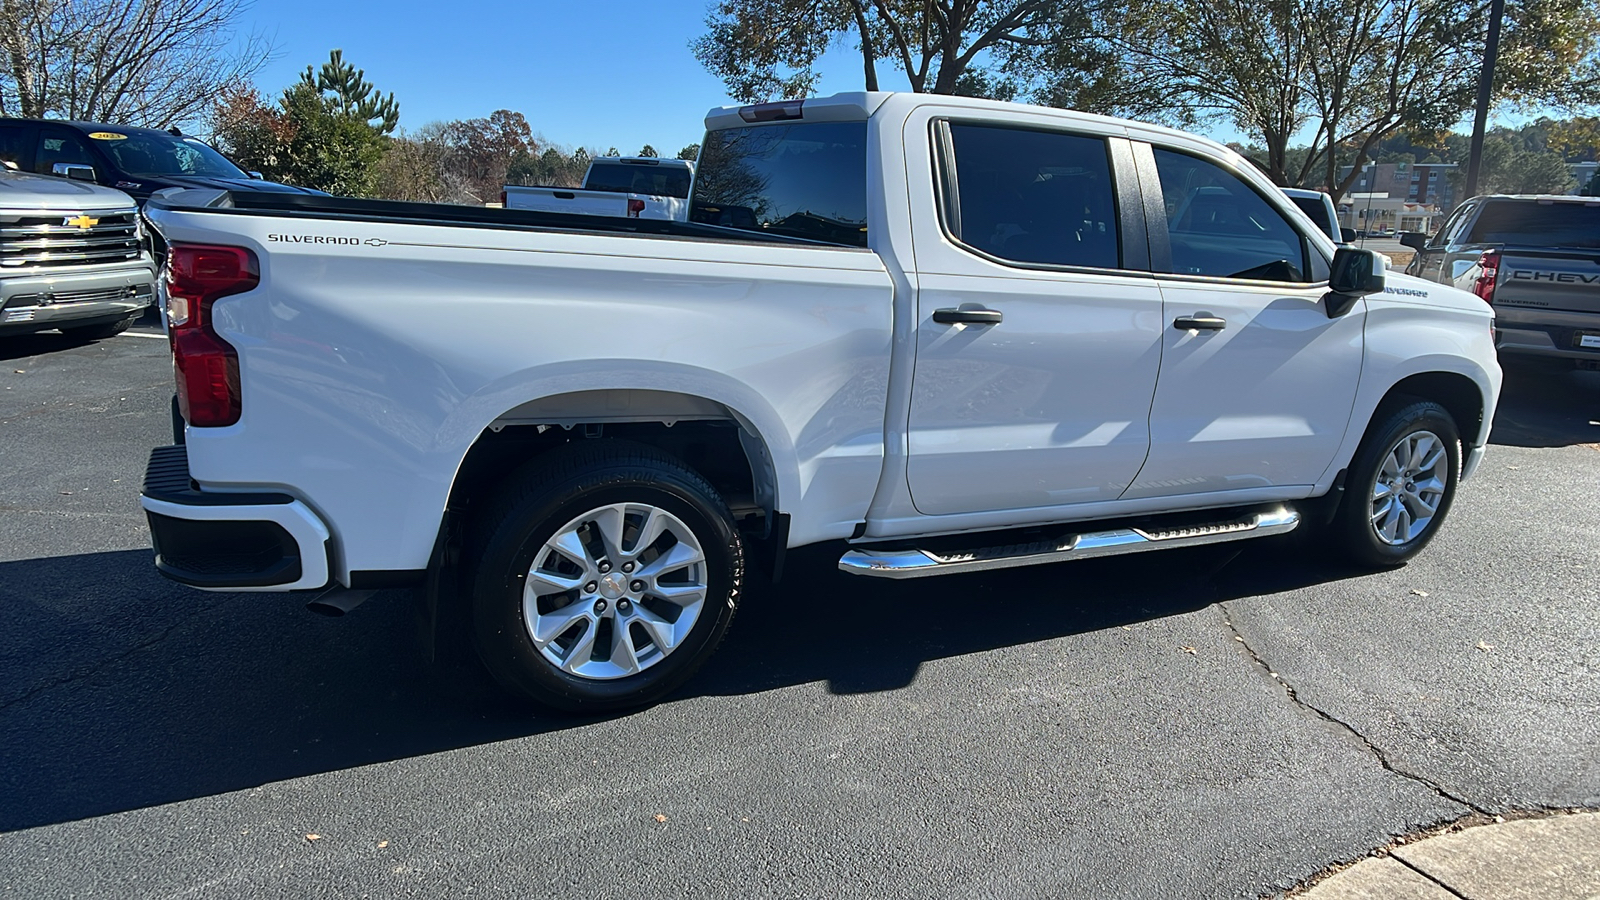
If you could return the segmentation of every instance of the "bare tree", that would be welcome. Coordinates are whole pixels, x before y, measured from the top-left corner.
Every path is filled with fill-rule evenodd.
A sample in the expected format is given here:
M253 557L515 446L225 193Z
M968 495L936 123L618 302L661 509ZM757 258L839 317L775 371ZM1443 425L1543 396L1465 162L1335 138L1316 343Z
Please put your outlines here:
M271 45L257 33L240 37L233 26L248 4L247 0L0 0L0 113L35 118L50 116L161 128L198 119L228 89L248 82L269 59Z

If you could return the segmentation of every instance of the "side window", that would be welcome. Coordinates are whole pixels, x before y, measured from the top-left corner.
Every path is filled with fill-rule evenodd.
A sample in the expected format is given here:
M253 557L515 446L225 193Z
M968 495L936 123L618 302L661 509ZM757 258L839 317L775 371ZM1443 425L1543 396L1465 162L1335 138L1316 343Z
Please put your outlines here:
M1107 145L1103 139L1054 132L951 122L949 132L955 172L953 202L945 205L946 226L954 237L971 248L1012 262L1117 269L1120 263L1117 205L1112 183Z
M35 171L42 174L53 174L53 167L59 163L86 165L94 166L93 158L82 140L70 133L51 129L41 132L35 167Z
M17 125L2 125L0 129L0 161L11 164L19 169L27 169L32 160L25 158L28 151L30 129Z
M1438 230L1434 235L1434 239L1426 243L1431 247L1442 247L1451 241L1456 233L1461 230L1461 224L1467 222L1467 212L1473 207L1462 207L1452 213L1442 226L1438 226Z
M1291 282L1308 282L1307 247L1300 234L1252 187L1227 170L1206 160L1155 147L1153 151L1162 190L1168 224L1173 273L1229 278Z
M1471 203L1460 208L1450 217L1429 245L1433 247L1442 247L1448 244L1460 244L1467 225L1477 207Z

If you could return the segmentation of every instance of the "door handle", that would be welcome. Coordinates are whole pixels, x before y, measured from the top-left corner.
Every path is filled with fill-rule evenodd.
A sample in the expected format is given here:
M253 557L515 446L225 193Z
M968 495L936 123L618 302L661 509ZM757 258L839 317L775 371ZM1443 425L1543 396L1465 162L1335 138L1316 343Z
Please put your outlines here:
M1218 331L1226 328L1226 320L1207 312L1200 312L1192 316L1181 316L1173 320L1173 328L1181 330L1205 330Z
M935 310L932 316L933 322L941 324L958 324L993 325L1001 323L1003 319L1003 314L1000 310L982 309L966 309L945 308Z

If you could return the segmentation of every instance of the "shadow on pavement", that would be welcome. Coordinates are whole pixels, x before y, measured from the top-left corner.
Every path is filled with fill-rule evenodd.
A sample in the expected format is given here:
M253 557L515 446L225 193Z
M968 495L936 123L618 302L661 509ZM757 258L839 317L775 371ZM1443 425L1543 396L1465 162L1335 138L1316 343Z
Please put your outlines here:
M383 593L342 619L319 619L286 595L210 595L168 583L155 574L145 550L0 563L0 626L8 636L0 661L0 832L235 791L296 777L581 726L592 720L533 712L500 690L463 653L426 663L414 606L405 592ZM753 590L720 651L677 697L744 694L821 681L836 693L891 691L911 683L924 662L1190 612L1220 600L1215 574L1239 552L1225 547L1166 552L1159 567L1137 557L910 582L868 580L836 572L837 546L796 551L785 583ZM1312 564L1293 549L1277 563L1284 546L1265 541L1247 550L1252 583L1229 586L1231 597L1284 589L1353 574Z
M42 355L90 345L96 341L77 337L71 337L55 331L45 331L0 337L0 362Z
M87 346L99 341L78 337L72 337L56 331L43 331L6 336L0 334L0 362L42 355ZM161 318L155 306L147 308L133 324L135 329L161 331ZM105 338L100 341L114 340L117 338Z
M1491 437L1492 444L1533 448L1557 447L1600 442L1600 402L1600 371L1585 371L1504 360L1504 382Z

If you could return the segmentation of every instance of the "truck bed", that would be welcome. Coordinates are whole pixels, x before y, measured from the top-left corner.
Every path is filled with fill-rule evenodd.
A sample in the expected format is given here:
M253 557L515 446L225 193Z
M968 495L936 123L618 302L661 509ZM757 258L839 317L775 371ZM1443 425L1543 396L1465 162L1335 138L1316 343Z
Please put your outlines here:
M829 246L797 237L670 220L596 216L441 204L245 191L223 191L215 192L191 192L153 197L149 204L159 209L221 211L237 214L320 220L429 225L520 231L619 234L731 242ZM210 198L202 204L196 203L193 194L202 193Z

